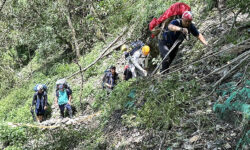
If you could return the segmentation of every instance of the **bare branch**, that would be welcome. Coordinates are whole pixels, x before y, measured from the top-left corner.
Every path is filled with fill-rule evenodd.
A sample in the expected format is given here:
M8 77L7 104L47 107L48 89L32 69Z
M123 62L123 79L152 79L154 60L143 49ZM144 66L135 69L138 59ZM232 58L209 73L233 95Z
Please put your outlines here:
M4 0L0 8L0 12L2 10L7 0Z
M232 70L233 71L238 67L246 60L250 57L248 56L247 56L243 59L229 71L228 72L227 74L226 74L212 86L215 87L219 84L230 74L231 74Z
M102 58L103 58L103 56L109 49L111 47L122 37L127 30L129 28L125 28L121 35L118 36L114 41L110 43L108 47L104 50L96 60L90 64L85 68L81 71L86 71L87 69L91 67L96 63ZM79 73L81 72L79 71L75 73L70 76L66 77L66 79L68 79L78 74Z

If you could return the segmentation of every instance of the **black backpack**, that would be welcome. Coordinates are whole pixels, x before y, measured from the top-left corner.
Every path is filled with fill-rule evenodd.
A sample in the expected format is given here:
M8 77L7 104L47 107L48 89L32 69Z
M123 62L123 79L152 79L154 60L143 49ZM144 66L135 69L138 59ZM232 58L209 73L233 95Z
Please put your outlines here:
M105 87L105 83L106 83L108 78L108 74L111 73L111 70L109 66L104 72L104 75L102 79L102 86L103 90Z
M133 76L130 68L129 67L125 69L124 72L125 79L126 81L130 79L131 77L132 79L132 75Z
M145 44L141 41L140 40L138 41L132 42L130 45L132 48L133 49L125 54L125 58L129 57L127 56L132 56L136 51L142 48Z

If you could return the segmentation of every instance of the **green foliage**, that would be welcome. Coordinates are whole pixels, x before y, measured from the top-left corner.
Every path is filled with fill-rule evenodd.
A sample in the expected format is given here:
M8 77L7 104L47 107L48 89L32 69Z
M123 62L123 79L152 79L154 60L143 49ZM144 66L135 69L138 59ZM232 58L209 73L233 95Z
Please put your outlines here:
M15 122L31 122L32 120L29 110L33 93L33 88L36 83L48 83L49 89L49 100L52 101L50 96L54 94L54 86L57 79L70 75L75 72L79 71L78 66L71 61L75 58L74 43L72 39L72 34L67 22L66 15L70 15L74 27L76 31L76 37L80 45L80 51L83 56L79 60L79 64L84 68L97 59L108 43L112 42L125 26L135 28L130 39L126 41L142 38L147 34L149 21L154 17L158 17L172 4L178 1L174 0L169 1L161 0L140 0L136 1L130 0L114 0L90 2L87 4L83 1L69 1L69 4L63 1L36 1L18 0L9 2L1 17L0 25L1 23L0 31L4 31L0 37L2 41L0 49L0 57L3 63L1 67L7 64L11 69L1 69L0 77L1 81L0 95L5 92L7 96L1 97L0 114L0 120ZM103 116L101 126L108 122L113 113L117 110L122 110L125 114L122 115L122 122L129 127L138 126L149 128L164 129L168 128L172 123L178 123L181 116L190 100L197 95L199 85L195 81L183 82L177 75L172 78L160 79L141 79L137 80L133 79L128 82L121 82L109 96L106 91L99 89L100 85L98 85L105 69L112 64L116 64L116 62L122 54L121 52L114 52L109 60L103 60L97 63L83 73L85 82L84 83L82 98L94 97L96 99L92 105L93 110L102 110ZM6 126L0 126L0 139L9 144L9 149L15 149L23 146L27 149L65 149L70 146L73 148L78 147L81 149L103 149L105 146L105 138L101 129L97 131L91 131L84 129L77 131L73 129L66 130L44 131L33 133L35 130L23 128L9 128ZM80 76L76 76L71 85L73 92L73 103L80 111ZM44 143L36 145L33 148L28 145L24 146L29 138L36 135L40 135L34 140L44 140ZM100 42L97 36L98 30L102 34L106 43ZM17 70L20 66L19 62L26 66L21 70ZM128 96L135 89L135 98ZM228 37L229 42L234 41L235 36ZM19 71L22 76L20 77L15 76ZM185 1L184 2L190 5L193 1ZM201 48L201 45L196 44L195 48ZM89 9L93 7L94 11Z
M249 13L249 6L250 2L248 1L234 0L228 0L226 1L227 7L232 8L241 9L243 13Z
M22 145L26 143L29 138L32 134L36 134L37 132L37 130L35 129L28 129L24 127L12 127L9 125L0 123L0 140L5 146L9 146L6 148L11 149L19 149L23 146Z
M154 128L159 129L164 128L168 128L170 124L174 123L178 123L179 119L183 113L186 105L188 104L190 100L198 94L199 87L197 83L193 81L187 82L182 82L176 75L174 78L168 79L160 79L160 81L154 80L155 79L149 80L140 80L128 82L121 82L112 92L108 97L104 92L100 92L96 98L100 100L93 105L98 105L105 110L104 118L108 119L112 113L116 110L123 110L127 113L123 118L123 123L129 123L129 125L133 124L137 126L139 125L150 128ZM135 98L128 96L134 88L136 92ZM134 103L132 107L128 107L127 103ZM154 85L150 84L154 81Z
M19 110L16 108L24 107L25 103L30 99L31 95L27 94L32 92L26 88L29 88L27 87L23 87L21 88L16 89L6 97L5 98L1 100L0 111L0 116L1 120L5 120L10 118L14 118L19 114L14 114L10 115L9 112ZM19 118L19 120L21 120L25 122L29 119L28 115L23 114L24 118ZM21 109L26 112L27 112L27 109ZM31 104L31 101L30 102Z
M207 5L206 9L208 10L212 10L213 8L217 6L217 0L207 0Z
M233 29L231 33L226 35L224 38L226 42L226 43L230 43L235 44L239 43L249 38L249 36L247 32L248 31L238 31L237 29Z

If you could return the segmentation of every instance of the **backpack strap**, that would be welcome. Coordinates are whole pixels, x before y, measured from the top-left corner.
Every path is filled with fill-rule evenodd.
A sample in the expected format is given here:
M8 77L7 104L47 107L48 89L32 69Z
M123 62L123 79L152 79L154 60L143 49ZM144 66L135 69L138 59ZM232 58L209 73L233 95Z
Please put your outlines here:
M37 102L39 99L39 103L42 103L41 104L41 106L44 107L45 97L46 92L44 90L40 99L39 97L39 93L37 91L36 94L37 97L36 102L36 108L40 108L39 107L40 104L38 104Z

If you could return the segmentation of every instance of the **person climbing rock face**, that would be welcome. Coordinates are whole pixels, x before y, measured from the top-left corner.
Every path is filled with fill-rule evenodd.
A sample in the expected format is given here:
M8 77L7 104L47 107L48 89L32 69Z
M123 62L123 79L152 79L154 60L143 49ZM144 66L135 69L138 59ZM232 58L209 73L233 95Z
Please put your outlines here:
M35 106L35 110L37 118L38 123L39 122L42 122L44 118L45 113L45 109L46 110L48 105L47 98L47 94L43 89L43 85L38 85L37 88L37 92L34 93L36 94L34 94L31 108L32 110L34 105Z
M59 106L61 117L62 118L64 118L64 113L65 107L68 111L70 119L71 117L72 119L72 113L71 100L72 98L70 90L66 89L65 89L63 85L59 85L59 89L56 93L56 95L55 104Z
M198 38L204 45L208 45L207 41L205 39L201 33L197 30L195 26L192 22L193 17L191 12L189 11L185 11L183 14L181 19L176 19L171 21L169 25L167 26L162 34L162 38L159 41L159 49L162 59L163 59L177 40L181 40L180 41L173 49L165 60L163 60L162 65L161 72L167 72L166 69L168 69L170 65L174 59L178 51L178 49L179 45L183 42L184 38L189 36L189 33Z

